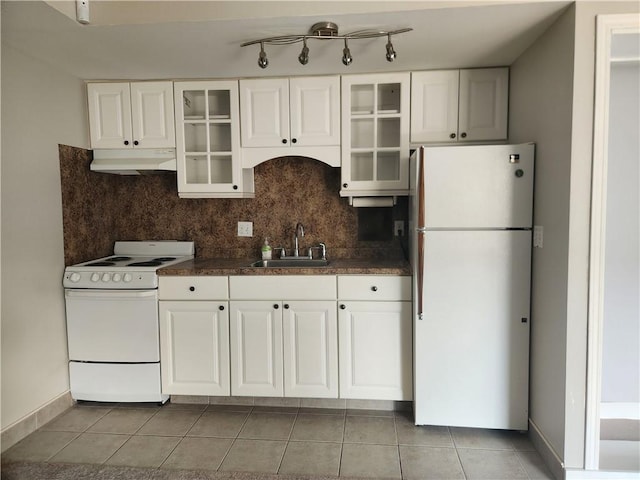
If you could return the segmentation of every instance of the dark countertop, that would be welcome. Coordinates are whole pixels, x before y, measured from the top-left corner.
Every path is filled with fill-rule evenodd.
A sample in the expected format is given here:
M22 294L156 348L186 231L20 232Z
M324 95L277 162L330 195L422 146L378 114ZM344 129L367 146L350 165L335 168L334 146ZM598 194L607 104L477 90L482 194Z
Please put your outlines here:
M162 268L157 271L158 275L167 276L242 275L332 275L352 274L391 275L411 275L411 268L407 260L375 259L330 259L327 267L288 267L284 268L266 267L248 267L255 259L203 258L196 258L183 262Z

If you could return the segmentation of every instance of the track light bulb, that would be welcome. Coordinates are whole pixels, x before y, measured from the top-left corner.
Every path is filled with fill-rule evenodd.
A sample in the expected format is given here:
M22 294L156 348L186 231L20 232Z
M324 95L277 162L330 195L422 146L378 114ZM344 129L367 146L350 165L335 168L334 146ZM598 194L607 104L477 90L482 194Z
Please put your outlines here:
M386 58L388 62L393 62L396 57L396 53L391 42L391 35L389 35L388 38L388 42L386 45Z
M265 69L268 65L268 61L266 53L264 50L264 45L265 44L261 43L261 48L258 61L258 64L260 68Z
M303 39L303 47L301 52L298 58L300 64L305 65L308 63L309 59L309 49L307 46L306 39L307 38Z
M348 49L347 39L345 39L345 46L343 50L343 53L342 62L345 66L349 66L352 63L353 59L350 52L349 47Z

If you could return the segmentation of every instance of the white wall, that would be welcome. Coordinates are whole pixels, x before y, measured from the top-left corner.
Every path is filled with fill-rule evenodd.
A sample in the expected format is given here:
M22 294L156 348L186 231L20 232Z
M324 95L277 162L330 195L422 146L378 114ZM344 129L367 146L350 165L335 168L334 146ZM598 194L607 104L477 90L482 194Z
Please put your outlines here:
M61 283L64 266L61 197L58 152L58 143L86 147L88 137L83 83L51 66L27 57L4 45L1 56L2 64L2 166L1 185L2 223L1 254L2 272L1 363L2 367L1 425L4 429L68 390L67 354L63 291Z
M564 408L566 373L564 369L567 333L567 289L570 161L571 157L571 123L573 84L574 8L568 11L532 46L511 66L510 117L510 142L534 141L536 145L536 164L534 202L534 224L544 226L544 249L534 249L532 268L532 303L531 326L530 417L544 435L560 458L564 457Z
M566 468L582 468L584 464L588 279L589 218L592 152L595 40L595 18L597 14L638 12L638 2L578 2L571 7L550 29L512 65L511 75L510 120L510 142L533 141L537 143L537 151L534 223L544 227L544 249L534 249L533 259L530 417Z
M640 402L640 187L640 110L640 63L613 64L611 68L609 118L609 144L607 178L607 197L605 253L603 356L602 371L602 402Z

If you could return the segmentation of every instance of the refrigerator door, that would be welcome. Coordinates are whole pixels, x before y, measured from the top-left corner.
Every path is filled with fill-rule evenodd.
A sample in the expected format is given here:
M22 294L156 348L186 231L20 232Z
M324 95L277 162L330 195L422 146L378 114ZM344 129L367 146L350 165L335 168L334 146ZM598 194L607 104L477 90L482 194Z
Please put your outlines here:
M425 238L424 283L423 292L424 318L415 320L415 401L414 408L416 425L441 425L504 429L527 430L528 406L529 311L531 231L429 231L420 237Z
M534 169L534 144L515 145L432 147L424 148L425 210L425 228L432 229L530 228L532 223L532 200Z

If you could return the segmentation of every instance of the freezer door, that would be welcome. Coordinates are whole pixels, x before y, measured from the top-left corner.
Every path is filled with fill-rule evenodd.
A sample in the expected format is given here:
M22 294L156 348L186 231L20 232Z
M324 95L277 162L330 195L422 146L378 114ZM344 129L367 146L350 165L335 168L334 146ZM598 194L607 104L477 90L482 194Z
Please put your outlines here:
M516 145L432 147L424 149L425 211L425 227L430 228L460 229L499 228L530 228L532 223L532 203L534 168L534 144L529 144Z
M416 424L460 426L484 428L527 430L528 411L529 303L531 231L471 231L465 232L438 231L426 233L423 299L424 319L415 318L415 383L415 403L414 408Z

